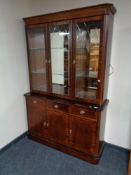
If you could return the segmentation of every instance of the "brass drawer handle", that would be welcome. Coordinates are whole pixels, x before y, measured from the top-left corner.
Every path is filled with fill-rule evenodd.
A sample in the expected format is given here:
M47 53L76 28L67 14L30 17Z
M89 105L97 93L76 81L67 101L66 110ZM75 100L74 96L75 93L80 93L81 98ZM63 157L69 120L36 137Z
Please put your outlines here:
M60 107L56 104L55 106L54 104L54 108L57 109Z
M80 110L80 115L84 115L86 112L84 110Z
M35 100L33 100L33 103L36 104L38 102Z
M43 124L43 126L46 130L49 126L49 122L44 121Z

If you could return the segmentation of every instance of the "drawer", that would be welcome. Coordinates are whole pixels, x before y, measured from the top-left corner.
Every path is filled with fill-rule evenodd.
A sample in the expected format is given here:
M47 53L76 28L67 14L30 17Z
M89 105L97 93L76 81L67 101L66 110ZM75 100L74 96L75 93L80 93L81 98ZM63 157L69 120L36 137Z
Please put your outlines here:
M67 104L63 104L59 102L53 101L49 101L48 99L47 104L47 108L50 109L61 111L67 113L68 113L69 109L68 111L69 107Z
M96 112L89 110L84 107L76 106L71 106L70 109L70 113L74 115L78 115L82 117L86 117L94 120L97 120L97 116Z
M37 106L37 105L45 107L46 106L46 102L45 99L42 99L38 97L30 96L25 98L27 99L27 103L30 103L30 105Z

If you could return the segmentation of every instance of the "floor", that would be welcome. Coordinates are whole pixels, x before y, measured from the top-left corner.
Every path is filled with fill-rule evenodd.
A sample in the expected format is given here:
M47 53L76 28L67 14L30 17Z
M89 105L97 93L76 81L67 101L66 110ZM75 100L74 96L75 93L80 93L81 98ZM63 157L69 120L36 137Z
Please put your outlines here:
M11 145L11 147L10 147L1 153L0 154L0 175L127 175L128 157L129 152L127 150L123 149L107 144L105 146L104 152L99 164L97 165L93 165L81 160L63 153L56 150L43 145L31 140L26 137L24 137L16 143Z

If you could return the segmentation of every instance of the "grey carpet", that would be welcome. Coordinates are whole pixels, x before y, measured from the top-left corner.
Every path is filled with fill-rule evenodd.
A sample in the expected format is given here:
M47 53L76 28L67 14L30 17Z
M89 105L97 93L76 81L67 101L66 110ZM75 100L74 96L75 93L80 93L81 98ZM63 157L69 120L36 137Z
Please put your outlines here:
M123 149L118 148L108 144L105 145L105 148L101 159L99 164L97 165L93 165L86 162L53 149L38 143L31 140L26 137L25 137L18 142L12 145L5 151L0 154L0 175L127 175L128 155L128 151Z

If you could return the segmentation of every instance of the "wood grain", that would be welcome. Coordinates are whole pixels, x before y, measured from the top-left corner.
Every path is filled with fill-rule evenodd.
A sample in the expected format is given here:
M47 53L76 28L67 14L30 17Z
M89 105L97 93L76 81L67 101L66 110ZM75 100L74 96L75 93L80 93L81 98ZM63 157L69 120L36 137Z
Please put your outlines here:
M52 22L59 21L68 20L72 18L73 19L87 17L103 15L110 14L115 14L116 12L116 10L114 6L112 5L114 4L103 4L99 5L93 6L83 8L75 9L64 11L63 11L49 14L37 16L36 17L24 18L25 24L27 25L40 24Z
M107 98L108 76L108 67L110 60L111 44L113 21L113 15L115 14L116 10L113 4L104 4L100 5L71 10L27 18L24 18L26 29L27 42L28 56L29 72L31 93L25 95L27 107L28 125L29 130L28 131L29 137L37 141L77 157L83 160L96 164L99 160L101 156L104 144L103 139L105 123L105 113L108 102ZM97 87L96 98L91 98L83 96L83 98L76 96L76 88L79 88L81 81L75 82L76 80L76 59L77 55L76 50L76 40L77 34L76 27L78 23L91 23L96 24L93 22L99 23L100 33L99 59L98 64L98 76L96 80L99 84ZM66 23L69 27L70 36L69 39L69 61L68 65L69 87L69 93L53 93L52 85L52 81L50 35L50 27L57 25L62 25ZM41 68L41 62L37 64L34 59L37 53L37 58L42 58L46 62L44 66L46 75L46 77L43 81L47 88L45 91L40 88L33 89L32 84L36 86L41 83L33 81L32 83L32 64L37 71L37 67ZM40 28L43 32L45 40L44 41L45 49L44 58L42 55L43 52L39 54L33 50L33 53L29 51L34 43L33 36L29 29L36 29L36 34ZM129 175L131 175L131 162L129 165ZM82 70L88 72L89 66L86 66L85 70ZM85 60L87 61L82 63L84 64L89 61L87 57ZM86 81L86 86L87 80L83 79L82 81ZM42 39L40 34L40 36L40 42ZM38 73L42 72L36 71Z

